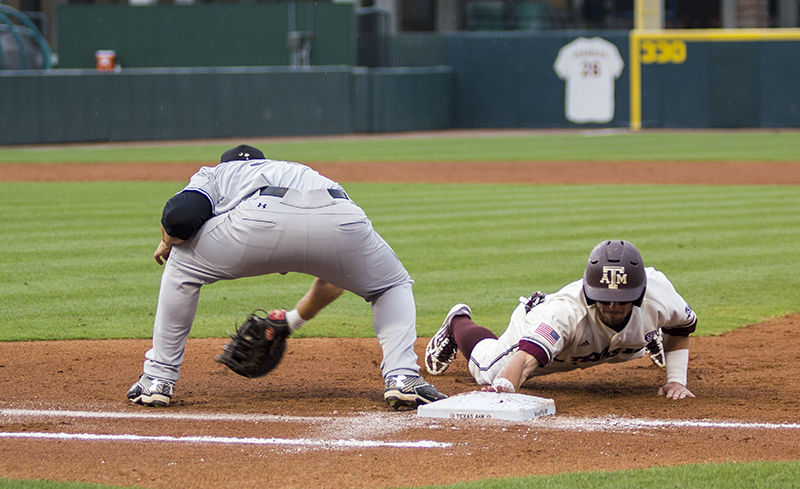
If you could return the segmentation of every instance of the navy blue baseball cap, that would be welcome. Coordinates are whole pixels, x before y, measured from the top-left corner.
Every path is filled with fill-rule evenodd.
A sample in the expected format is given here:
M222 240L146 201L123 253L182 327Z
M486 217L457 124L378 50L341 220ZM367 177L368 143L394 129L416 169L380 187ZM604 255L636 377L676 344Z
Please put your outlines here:
M239 145L226 151L221 155L220 163L231 161L243 161L250 160L265 159L264 154L257 148L247 145Z

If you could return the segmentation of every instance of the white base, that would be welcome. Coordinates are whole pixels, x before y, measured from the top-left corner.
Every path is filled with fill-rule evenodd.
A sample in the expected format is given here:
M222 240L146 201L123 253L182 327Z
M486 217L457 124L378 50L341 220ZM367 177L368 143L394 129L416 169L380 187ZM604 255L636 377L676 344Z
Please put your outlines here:
M524 421L537 417L555 414L556 410L554 400L550 399L517 393L500 393L476 391L456 395L439 401L417 407L417 416L422 417L460 419L497 419L515 421Z

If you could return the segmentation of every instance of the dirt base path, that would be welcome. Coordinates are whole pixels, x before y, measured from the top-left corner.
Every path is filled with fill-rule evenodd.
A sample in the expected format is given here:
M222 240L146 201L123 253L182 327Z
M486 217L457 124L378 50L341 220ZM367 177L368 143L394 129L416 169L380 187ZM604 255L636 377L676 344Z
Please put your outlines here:
M491 478L592 470L615 470L705 462L773 460L800 460L800 390L796 338L800 317L796 315L719 336L693 339L689 384L698 398L675 402L654 395L664 375L646 359L541 378L527 384L523 393L556 399L557 415L525 423L439 420L391 411L383 402L379 369L380 351L375 339L298 339L290 341L285 361L268 377L252 380L240 378L212 360L224 341L220 339L189 340L185 369L172 406L161 410L129 405L123 394L137 376L148 340L25 342L0 344L0 437L0 471L3 477L71 480L159 488L380 488L439 484ZM440 390L451 395L477 389L460 357L443 376L429 378ZM424 353L425 338L416 344L419 356Z

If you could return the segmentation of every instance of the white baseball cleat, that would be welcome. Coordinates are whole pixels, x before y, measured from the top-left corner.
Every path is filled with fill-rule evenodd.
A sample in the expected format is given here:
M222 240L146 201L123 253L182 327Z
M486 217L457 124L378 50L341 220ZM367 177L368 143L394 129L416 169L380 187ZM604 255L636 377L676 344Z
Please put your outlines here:
M655 331L647 334L645 338L648 342L646 347L649 357L653 363L655 365L664 369L666 365L665 358L665 353L663 343L663 336L662 331L660 328Z
M150 377L146 375L142 375L138 381L132 385L126 395L129 400L134 403L147 406L165 407L169 405L174 389L174 382Z
M442 325L435 335L431 339L426 347L425 364L427 371L433 375L438 375L444 372L455 359L458 351L456 342L451 329L451 323L454 317L459 316L464 316L471 317L471 309L465 304L456 304L451 308Z
M424 380L421 376L415 375L395 375L386 377L384 397L387 403L395 410L404 410L415 409L419 406L447 398L447 396L441 393L434 387Z

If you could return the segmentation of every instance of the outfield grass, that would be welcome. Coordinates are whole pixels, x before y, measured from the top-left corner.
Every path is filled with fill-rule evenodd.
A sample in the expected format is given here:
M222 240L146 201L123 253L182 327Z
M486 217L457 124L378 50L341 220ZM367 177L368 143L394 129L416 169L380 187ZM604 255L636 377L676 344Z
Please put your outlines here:
M477 320L501 332L518 297L538 288L548 293L581 276L590 249L603 238L625 238L638 245L647 263L665 271L701 318L698 334L714 334L796 311L800 298L795 276L787 271L799 269L796 244L800 239L800 214L788 210L800 207L800 188L793 186L516 185L351 184L346 187L401 258L415 281L420 336L431 336L452 304L465 301L473 307ZM0 258L4 273L4 285L0 291L0 340L80 338L150 337L161 269L151 257L159 238L158 222L164 201L183 185L178 183L99 182L91 183L0 183L5 208L0 223L9 239ZM291 307L312 281L305 275L289 274L222 282L205 287L192 336L220 336L253 307ZM348 293L298 334L317 336L373 336L368 304Z
M260 147L268 157L306 162L365 161L665 161L798 161L800 157L800 131L718 131L666 132L586 131L570 133L551 132L499 135L490 133L453 136L366 137L275 139L248 139L241 141ZM233 145L230 141L181 143L61 145L31 147L9 147L0 149L0 163L17 162L198 162L215 163L222 152Z

